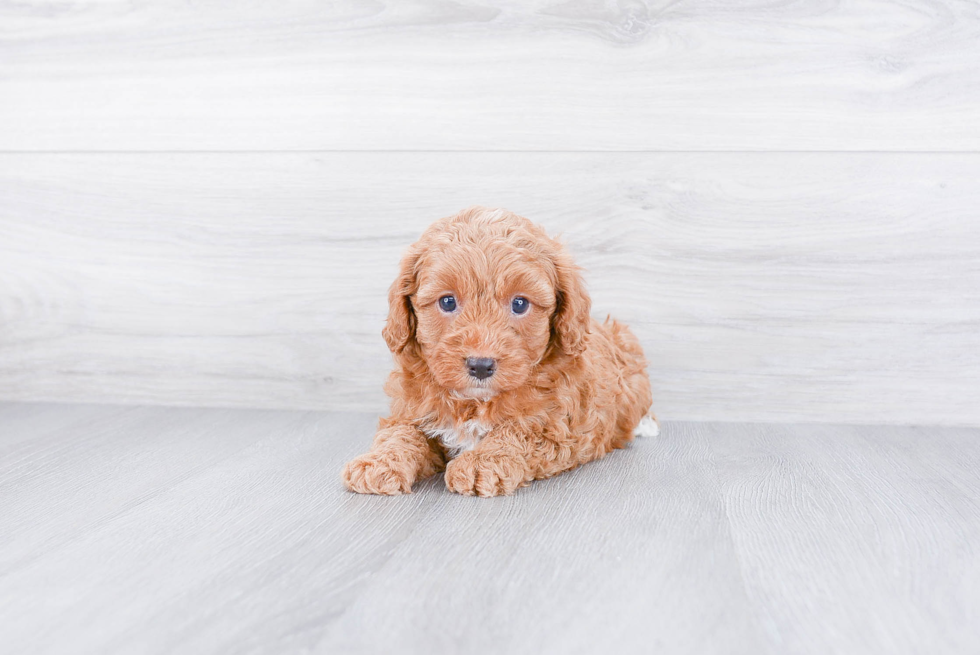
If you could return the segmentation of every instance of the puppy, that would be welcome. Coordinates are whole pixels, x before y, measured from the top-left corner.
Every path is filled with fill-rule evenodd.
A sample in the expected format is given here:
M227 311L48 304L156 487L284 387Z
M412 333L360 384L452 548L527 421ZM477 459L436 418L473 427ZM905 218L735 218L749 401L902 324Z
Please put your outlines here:
M370 451L346 464L341 477L347 488L358 493L397 494L410 492L414 483L445 469L445 485L456 493L485 496L508 494L536 479L548 478L625 446L636 435L657 434L657 423L650 412L651 394L642 347L626 326L608 319L603 325L590 318L591 303L578 270L563 246L530 221L505 210L476 207L436 222L408 249L389 293L389 314L382 334L397 363L384 388L392 400L390 417L382 419Z

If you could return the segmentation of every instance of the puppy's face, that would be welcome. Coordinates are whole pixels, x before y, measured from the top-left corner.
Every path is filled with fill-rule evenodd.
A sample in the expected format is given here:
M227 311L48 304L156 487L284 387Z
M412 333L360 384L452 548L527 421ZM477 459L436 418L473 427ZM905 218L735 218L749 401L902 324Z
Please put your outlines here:
M514 389L525 383L533 368L543 357L551 339L551 318L556 306L556 290L547 261L539 261L519 244L504 241L479 244L451 243L431 253L419 274L418 292L411 298L417 319L416 338L422 355L439 384L458 397L486 399L500 392Z
M588 327L590 304L576 269L560 245L527 220L505 211L476 208L436 223L427 230L402 261L402 269L389 294L390 312L384 335L394 353L423 360L438 385L453 397L485 400L523 385L553 345L568 354L580 353Z

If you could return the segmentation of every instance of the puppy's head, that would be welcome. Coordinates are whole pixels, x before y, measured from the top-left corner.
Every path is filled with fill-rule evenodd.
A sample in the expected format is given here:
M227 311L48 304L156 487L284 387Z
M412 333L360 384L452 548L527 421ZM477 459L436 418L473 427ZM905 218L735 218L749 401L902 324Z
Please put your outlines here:
M539 363L556 352L574 356L582 352L589 327L590 301L579 274L565 249L530 221L507 211L473 208L434 223L410 249L401 262L400 271L389 292L389 314L383 335L390 349L400 358L422 360L440 386L457 398L487 399L523 385Z

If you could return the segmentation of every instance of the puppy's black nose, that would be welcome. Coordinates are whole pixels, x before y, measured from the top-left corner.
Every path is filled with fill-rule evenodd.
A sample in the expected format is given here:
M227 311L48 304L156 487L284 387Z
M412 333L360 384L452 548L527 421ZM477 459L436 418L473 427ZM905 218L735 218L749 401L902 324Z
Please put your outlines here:
M470 376L474 377L479 380L483 380L493 375L495 371L496 361L491 358L467 358L466 363Z

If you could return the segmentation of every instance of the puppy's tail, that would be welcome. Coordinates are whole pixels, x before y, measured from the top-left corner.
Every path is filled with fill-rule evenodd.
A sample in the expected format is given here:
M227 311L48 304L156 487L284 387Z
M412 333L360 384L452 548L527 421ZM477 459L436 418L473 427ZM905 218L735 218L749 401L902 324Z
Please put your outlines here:
M660 431L659 424L652 412L642 418L639 423L633 431L634 437L655 437L659 435Z

